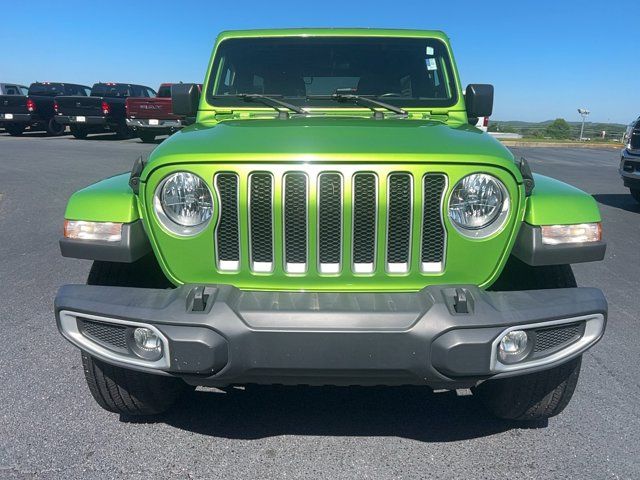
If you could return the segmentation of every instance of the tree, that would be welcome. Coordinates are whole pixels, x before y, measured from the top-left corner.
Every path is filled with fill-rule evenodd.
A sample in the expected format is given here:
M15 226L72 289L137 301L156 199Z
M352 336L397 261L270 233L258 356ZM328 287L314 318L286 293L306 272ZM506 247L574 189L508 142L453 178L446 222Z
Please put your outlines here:
M569 124L563 118L559 118L554 120L551 124L549 124L545 130L546 134L550 137L556 139L566 139L571 137L571 129Z

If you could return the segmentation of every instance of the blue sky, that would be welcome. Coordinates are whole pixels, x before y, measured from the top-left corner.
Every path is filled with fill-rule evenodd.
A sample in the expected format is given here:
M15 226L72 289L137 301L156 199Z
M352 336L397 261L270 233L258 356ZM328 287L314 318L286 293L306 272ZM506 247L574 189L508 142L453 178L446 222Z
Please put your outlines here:
M49 2L40 0L27 2L3 2L0 35L0 82L64 81L91 84L97 81L121 81L141 83L154 87L165 81L202 81L217 32L225 29L334 26L442 29L450 36L463 83L493 83L497 89L493 119L539 121L560 117L573 121L580 120L576 109L584 105L592 111L590 120L626 123L640 115L640 67L638 61L638 30L640 26L640 0L613 0L609 2L586 0L492 1L438 0L378 2L374 1L268 1L195 2L120 0Z

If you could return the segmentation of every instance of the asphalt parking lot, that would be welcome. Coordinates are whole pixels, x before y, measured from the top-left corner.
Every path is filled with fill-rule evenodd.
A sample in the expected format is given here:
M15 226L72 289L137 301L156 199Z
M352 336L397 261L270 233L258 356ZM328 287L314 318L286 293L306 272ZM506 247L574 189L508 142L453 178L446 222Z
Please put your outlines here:
M0 133L0 329L0 478L280 478L640 478L640 273L640 208L623 187L617 172L619 153L612 149L514 148L515 154L527 156L534 171L567 181L593 194L601 207L608 250L605 262L575 266L578 284L603 288L611 305L606 337L585 355L581 377L575 396L566 411L546 424L527 428L488 417L471 396L429 393L417 388L256 388L229 394L213 391L198 391L183 401L173 412L154 422L130 423L100 409L85 387L78 351L58 335L52 313L53 296L62 283L84 283L91 262L61 258L58 246L66 200L76 190L106 176L128 170L136 156L155 147L135 140L119 141L105 135L77 141L71 137L45 138L35 133L16 139Z

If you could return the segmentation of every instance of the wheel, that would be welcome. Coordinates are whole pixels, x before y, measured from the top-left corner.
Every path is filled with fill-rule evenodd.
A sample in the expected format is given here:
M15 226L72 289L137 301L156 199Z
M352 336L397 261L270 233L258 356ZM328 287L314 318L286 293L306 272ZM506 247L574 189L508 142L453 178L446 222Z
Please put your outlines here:
M127 139L131 138L132 134L131 130L130 130L126 124L121 124L117 126L116 133L116 137L119 139Z
M92 396L101 407L110 412L133 416L146 415L155 415L167 411L180 397L188 387L181 379L139 372L107 364L83 352L81 355L85 379Z
M48 135L53 136L59 136L65 134L66 126L57 122L53 116L46 124L46 131Z
M108 411L125 415L150 415L162 413L170 408L189 387L181 379L139 372L111 365L82 352L82 361L86 382L93 397L100 406ZM94 261L87 280L89 285L120 286L148 288L167 288L172 286L162 272L154 256L149 255L133 263L123 263Z
M138 135L140 139L141 139L143 143L151 143L155 141L156 135L152 133L146 132L140 132Z
M87 129L84 127L72 125L71 127L70 125L70 131L73 136L77 139L84 139L87 137L88 133Z
M568 404L572 397L578 381L582 357L580 356L555 368L530 374L495 380L488 380L475 389L474 393L493 414L501 419L530 421L547 419L561 413Z
M631 196L638 202L640 202L640 189L630 189Z
M474 389L474 393L493 414L500 418L512 420L540 420L552 417L560 413L569 402L574 392L580 372L581 356L568 362L544 371L501 379L486 381ZM489 289L499 291L532 290L558 288L575 288L577 284L570 265L557 265L533 267L511 256L499 278Z
M13 125L7 125L5 126L5 130L12 136L21 136L25 129L25 127L21 125L11 124Z

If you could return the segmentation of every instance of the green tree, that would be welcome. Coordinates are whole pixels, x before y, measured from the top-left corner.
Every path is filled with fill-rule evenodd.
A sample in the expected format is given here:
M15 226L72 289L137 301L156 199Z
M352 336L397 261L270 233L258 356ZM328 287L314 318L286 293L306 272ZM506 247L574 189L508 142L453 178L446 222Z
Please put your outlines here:
M546 134L550 137L556 139L566 139L571 137L571 129L569 124L562 118L559 118L554 120L551 124L549 124L545 130Z

